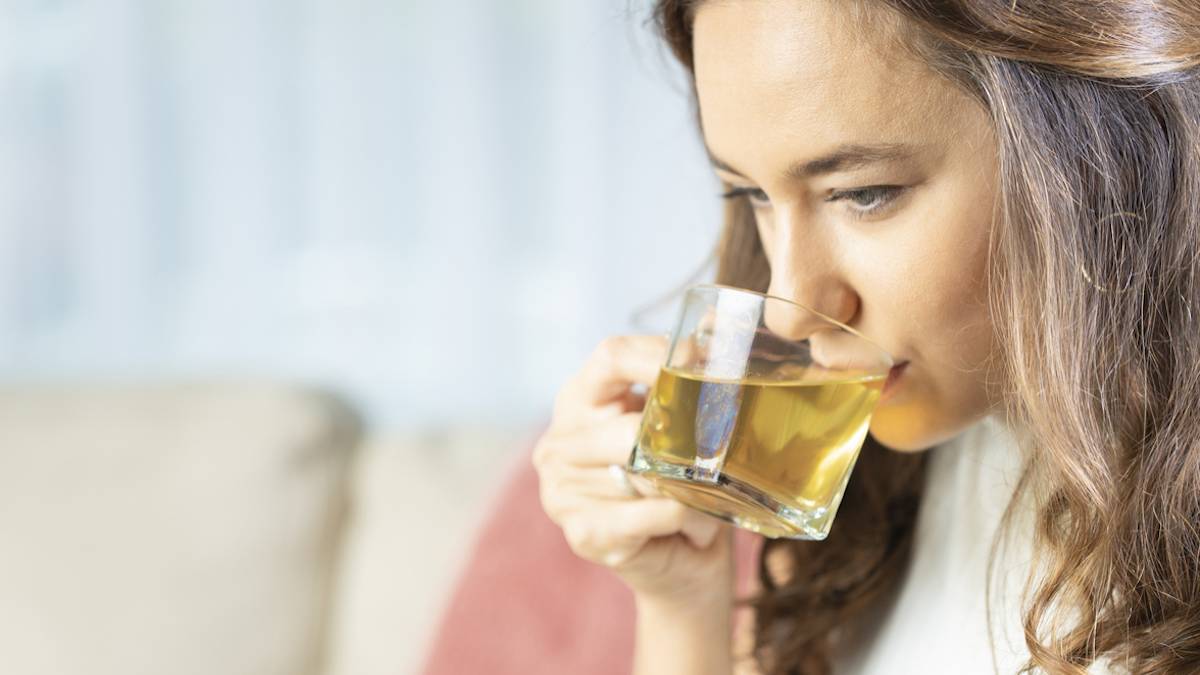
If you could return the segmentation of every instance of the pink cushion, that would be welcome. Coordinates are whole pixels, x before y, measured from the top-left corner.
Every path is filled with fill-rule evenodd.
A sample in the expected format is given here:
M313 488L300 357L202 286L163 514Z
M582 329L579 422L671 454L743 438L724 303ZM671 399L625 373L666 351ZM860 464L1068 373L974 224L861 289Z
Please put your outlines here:
M626 672L631 670L634 630L634 609L631 591L610 570L577 557L569 548L559 527L547 518L540 506L537 477L527 452L521 454L478 537L434 639L423 671L424 675L456 675L485 672L494 675L596 675ZM736 542L740 593L749 589L760 537L739 530Z

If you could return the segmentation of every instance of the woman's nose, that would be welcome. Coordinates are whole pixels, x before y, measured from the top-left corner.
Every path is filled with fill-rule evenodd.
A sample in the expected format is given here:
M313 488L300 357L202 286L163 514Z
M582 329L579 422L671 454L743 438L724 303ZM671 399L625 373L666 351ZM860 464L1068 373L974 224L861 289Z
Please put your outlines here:
M788 246L786 241L779 241L775 247L771 262L771 276L768 294L795 302L844 324L851 324L858 310L858 297L828 255L815 246ZM818 329L828 329L829 325L818 316L785 303L768 303L764 315L764 322L771 331L787 339L798 340L809 337Z

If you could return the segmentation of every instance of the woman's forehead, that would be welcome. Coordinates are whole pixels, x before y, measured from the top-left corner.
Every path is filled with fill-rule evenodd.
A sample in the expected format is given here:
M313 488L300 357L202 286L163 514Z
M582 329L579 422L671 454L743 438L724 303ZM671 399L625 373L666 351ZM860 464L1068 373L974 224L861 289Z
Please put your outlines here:
M833 1L756 0L737 2L707 2L699 8L694 25L694 68L702 122L710 151L721 157L735 155L738 148L803 141L805 137L824 139L822 145L878 142L930 144L953 133L955 114L966 96L922 64L876 22L865 24L849 20L846 9Z

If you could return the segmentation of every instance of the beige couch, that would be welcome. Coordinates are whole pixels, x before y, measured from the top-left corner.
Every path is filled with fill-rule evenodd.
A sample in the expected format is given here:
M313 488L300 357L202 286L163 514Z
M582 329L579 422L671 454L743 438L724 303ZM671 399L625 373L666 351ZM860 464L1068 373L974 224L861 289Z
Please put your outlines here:
M160 675L164 674L281 675L394 675L414 672L490 494L531 440L522 432L473 429L379 439L365 432L355 412L333 397L307 387L265 382L207 382L203 383L10 385L0 389L0 673L31 675Z

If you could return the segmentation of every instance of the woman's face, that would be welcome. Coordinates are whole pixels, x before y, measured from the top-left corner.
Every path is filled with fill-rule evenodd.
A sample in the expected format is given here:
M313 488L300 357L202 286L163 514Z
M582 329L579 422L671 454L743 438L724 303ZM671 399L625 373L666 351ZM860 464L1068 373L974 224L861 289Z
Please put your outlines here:
M988 314L985 281L989 237L997 188L996 144L988 115L974 100L901 50L880 23L855 21L846 3L828 1L760 0L753 2L708 1L697 11L694 27L694 65L704 137L718 175L738 193L747 195L755 209L758 230L771 268L770 294L799 301L858 329L907 365L885 394L872 420L871 433L883 444L898 450L922 450L947 439L990 411L997 391L988 361L995 345Z

